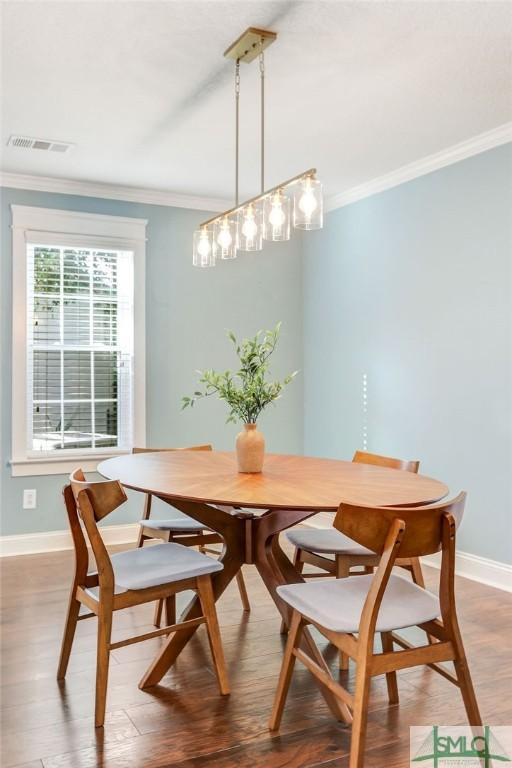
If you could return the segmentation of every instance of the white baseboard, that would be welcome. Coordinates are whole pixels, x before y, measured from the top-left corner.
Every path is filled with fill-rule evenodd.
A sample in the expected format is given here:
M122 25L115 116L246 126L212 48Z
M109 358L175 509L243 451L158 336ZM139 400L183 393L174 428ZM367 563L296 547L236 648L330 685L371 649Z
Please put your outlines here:
M33 554L73 549L73 545L70 531L52 531L38 533L4 536L0 537L0 557ZM137 539L139 527L138 523L101 526L102 538L107 545L134 543Z
M512 593L512 565L504 563L457 550L456 557L456 575ZM332 515L328 513L321 513L313 518L311 518L303 523L306 527L319 528L325 528L332 524ZM421 559L423 564L439 569L441 561L440 554L435 554Z
M457 550L456 557L456 575L467 578L508 592L512 592L512 565L504 563ZM435 554L421 559L423 564L439 569L441 562L440 554Z
M512 593L512 565L492 560L468 553L458 551L456 555L456 575L507 591ZM34 554L56 551L68 550L73 548L71 536L68 531L54 531L48 532L6 536L0 537L0 557ZM111 545L132 543L136 541L139 527L137 523L101 527L102 537L107 545ZM436 568L440 568L440 554L422 558L423 564ZM324 525L314 525L309 521L304 524L310 527L327 527Z

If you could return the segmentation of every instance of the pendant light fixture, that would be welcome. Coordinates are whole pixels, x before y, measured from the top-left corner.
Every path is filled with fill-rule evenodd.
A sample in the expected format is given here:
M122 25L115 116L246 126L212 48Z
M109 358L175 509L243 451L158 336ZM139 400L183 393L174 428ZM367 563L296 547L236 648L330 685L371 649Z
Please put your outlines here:
M241 252L262 250L264 241L285 241L290 239L292 226L297 229L311 230L323 228L323 205L322 186L316 177L316 168L309 169L265 191L265 77L264 50L275 41L277 34L271 31L249 27L226 51L224 56L235 61L235 205L230 209L202 223L193 238L193 265L200 267L213 267L218 259L233 259ZM240 62L249 63L259 59L261 100L260 194L239 204L239 120Z

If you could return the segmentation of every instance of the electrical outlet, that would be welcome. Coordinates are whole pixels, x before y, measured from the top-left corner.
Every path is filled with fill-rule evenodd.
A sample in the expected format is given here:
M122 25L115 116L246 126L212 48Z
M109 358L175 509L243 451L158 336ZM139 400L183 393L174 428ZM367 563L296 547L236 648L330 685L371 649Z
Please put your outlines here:
M35 489L24 489L23 494L23 509L35 509L37 500L37 493Z

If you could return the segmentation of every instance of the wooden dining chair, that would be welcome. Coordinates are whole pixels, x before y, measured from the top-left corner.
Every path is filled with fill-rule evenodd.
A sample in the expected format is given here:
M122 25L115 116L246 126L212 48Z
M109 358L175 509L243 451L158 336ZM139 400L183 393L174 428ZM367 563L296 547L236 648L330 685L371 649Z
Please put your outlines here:
M57 676L60 681L65 678L77 622L94 616L98 618L95 723L97 728L104 724L110 651L127 645L174 632L179 632L204 623L207 629L215 670L221 695L229 694L229 686L210 575L224 568L219 561L176 543L166 543L156 547L138 548L110 555L103 542L98 523L128 499L119 481L87 482L81 470L77 469L70 475L70 482L64 489L63 493L75 551L75 573L71 590ZM161 599L165 600L174 599L177 592L192 590L197 593L202 607L202 616L191 620L173 624L151 632L112 643L111 638L113 613L118 610ZM89 541L96 563L97 571L88 573L89 556L83 527ZM80 615L81 604L89 608L89 613Z
M302 573L305 564L308 563L321 569L320 573L304 573L304 578L315 578L334 575L338 578L348 577L354 567L363 567L362 573L371 573L379 561L374 554L332 527L324 529L297 529L286 533L287 538L295 546L294 559L294 566ZM366 464L416 473L419 469L419 461L408 461L360 451L356 451L352 459L354 463ZM400 558L396 564L408 570L414 582L423 587L425 583L418 558ZM340 669L344 670L348 668L348 658L341 652L340 657ZM287 631L283 622L282 632Z
M175 542L187 546L198 546L200 552L219 555L218 550L212 549L207 545L223 543L222 538L216 533L205 528L204 524L184 514L170 518L163 519L150 518L153 495L147 492L145 499L143 518L140 522L140 527L137 546L141 548L146 540L160 539L166 542ZM143 448L135 447L131 450L133 454L177 451L211 451L212 447L209 443L182 448ZM242 570L239 570L236 577L237 584L244 611L250 611L250 605ZM171 598L165 602L166 620L167 624L175 623L176 615L175 598ZM164 604L164 600L159 600L155 606L154 625L160 628Z
M386 673L389 701L398 703L397 670L426 664L460 689L470 725L479 727L482 723L465 654L457 619L454 591L455 545L456 529L463 515L466 494L462 493L454 500L425 507L375 508L341 504L334 522L336 529L377 555L380 560L375 573L341 579L318 580L277 587L278 596L292 609L289 634L270 722L271 731L279 727L295 661L299 659L319 681L328 687L351 713L353 718L349 768L362 768L371 678ZM299 646L302 630L308 624L312 625L333 644L353 659L356 665L355 691L353 696ZM439 596L432 594L408 579L391 573L398 558L415 558L435 553L442 550ZM436 643L415 647L397 634L396 630L416 625L436 638ZM381 634L382 654L374 651L375 633ZM453 661L454 674L439 662Z

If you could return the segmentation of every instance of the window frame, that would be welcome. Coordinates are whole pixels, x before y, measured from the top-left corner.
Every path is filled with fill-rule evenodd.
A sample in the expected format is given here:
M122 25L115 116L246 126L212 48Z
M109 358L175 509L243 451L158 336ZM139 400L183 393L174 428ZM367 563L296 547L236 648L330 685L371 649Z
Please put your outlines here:
M116 448L92 449L68 449L65 456L34 457L28 443L28 430L29 420L27 390L28 385L27 356L27 245L38 237L55 238L55 244L77 245L102 247L133 252L134 278L134 351L133 378L133 445L145 446L145 416L145 252L147 219L142 219L18 205L11 206L12 220L12 264L12 441L11 476L31 476L69 473L79 464L86 471L95 471L99 461L111 456L126 454L129 450Z

